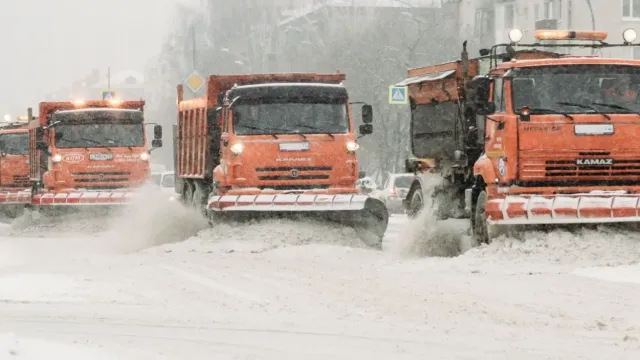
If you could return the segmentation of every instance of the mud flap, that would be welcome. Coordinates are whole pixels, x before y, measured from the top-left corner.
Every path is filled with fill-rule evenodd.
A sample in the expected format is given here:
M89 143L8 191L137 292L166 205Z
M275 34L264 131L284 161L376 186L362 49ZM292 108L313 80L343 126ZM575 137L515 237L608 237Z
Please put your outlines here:
M323 194L263 194L259 195L232 195L212 196L208 202L208 211L212 224L217 220L235 220L239 221L269 218L281 218L294 219L313 218L326 220L354 228L359 238L368 246L380 249L383 237L388 226L389 214L382 201L362 194L339 194L335 195Z
M511 195L501 199L492 199L488 201L485 210L488 224L505 225L550 225L640 222L640 196L631 194L598 192L594 193L551 195L553 196L525 195L519 196Z

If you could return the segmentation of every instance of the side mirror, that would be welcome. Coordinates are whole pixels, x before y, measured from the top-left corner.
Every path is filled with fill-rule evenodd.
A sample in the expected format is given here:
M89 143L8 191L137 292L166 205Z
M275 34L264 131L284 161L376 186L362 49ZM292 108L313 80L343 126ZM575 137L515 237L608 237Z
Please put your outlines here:
M153 140L152 141L152 148L158 148L162 147L163 143L161 139L155 139Z
M372 122L373 116L373 110L371 105L366 104L362 106L362 122L365 124L369 124Z
M472 89L474 90L473 95L474 99L473 99L475 103L485 103L489 102L489 92L490 86L493 81L494 80L486 76L478 75L472 79L471 84Z
M154 128L154 139L157 140L158 140L162 139L162 126L160 125L155 125Z
M221 135L221 139L223 143L224 146L227 146L229 142L229 134L227 132L223 132Z
M479 115L490 115L496 112L496 107L495 103L491 102L486 102L484 103L476 103L476 113Z
M366 172L364 171L359 171L358 175L358 179L362 179L362 178L366 177Z
M57 141L62 139L63 137L63 133L60 133L56 132L55 135L55 140Z
M361 135L368 135L373 133L373 125L369 123L365 124L363 124L359 126L359 131Z

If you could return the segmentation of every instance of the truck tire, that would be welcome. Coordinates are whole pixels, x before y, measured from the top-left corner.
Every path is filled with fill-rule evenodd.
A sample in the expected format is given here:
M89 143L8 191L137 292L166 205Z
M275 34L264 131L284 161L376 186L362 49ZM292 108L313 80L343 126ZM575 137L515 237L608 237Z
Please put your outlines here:
M194 208L196 208L203 216L207 217L207 214L205 206L207 203L208 198L209 190L206 185L199 181L194 183L195 189L193 193L193 200L192 198Z
M488 199L486 191L482 190L477 197L475 209L472 217L473 221L471 222L472 226L472 236L473 246L477 246L481 244L489 244L491 240L489 232L489 225L487 224L485 212L485 207Z
M417 187L413 192L409 201L409 205L408 207L407 214L410 219L416 219L424 207L424 201L421 187Z

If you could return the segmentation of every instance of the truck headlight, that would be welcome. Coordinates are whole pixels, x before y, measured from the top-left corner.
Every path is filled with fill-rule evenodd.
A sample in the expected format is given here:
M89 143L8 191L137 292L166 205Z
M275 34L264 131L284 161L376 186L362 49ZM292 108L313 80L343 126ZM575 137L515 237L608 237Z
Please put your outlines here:
M142 161L146 161L150 159L150 154L145 152L140 154L140 158Z
M230 151L236 155L238 155L242 153L243 149L243 144L241 143L234 143L234 144L230 146Z
M353 141L350 141L346 143L346 145L347 151L352 152L354 152L359 149L359 144Z
M59 154L57 154L52 157L52 162L61 162L62 160L62 156Z

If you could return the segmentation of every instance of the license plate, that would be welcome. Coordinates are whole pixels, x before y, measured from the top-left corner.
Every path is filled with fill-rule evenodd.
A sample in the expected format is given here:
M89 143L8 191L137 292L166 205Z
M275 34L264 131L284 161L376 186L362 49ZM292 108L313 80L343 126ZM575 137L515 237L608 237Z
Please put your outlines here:
M113 158L112 154L108 153L91 153L89 156L90 161L91 160L100 161L110 160Z
M575 124L574 127L574 135L610 135L614 134L614 124Z
M304 151L308 151L309 149L309 143L307 142L293 142L289 143L280 143L279 146L279 150L285 152Z

